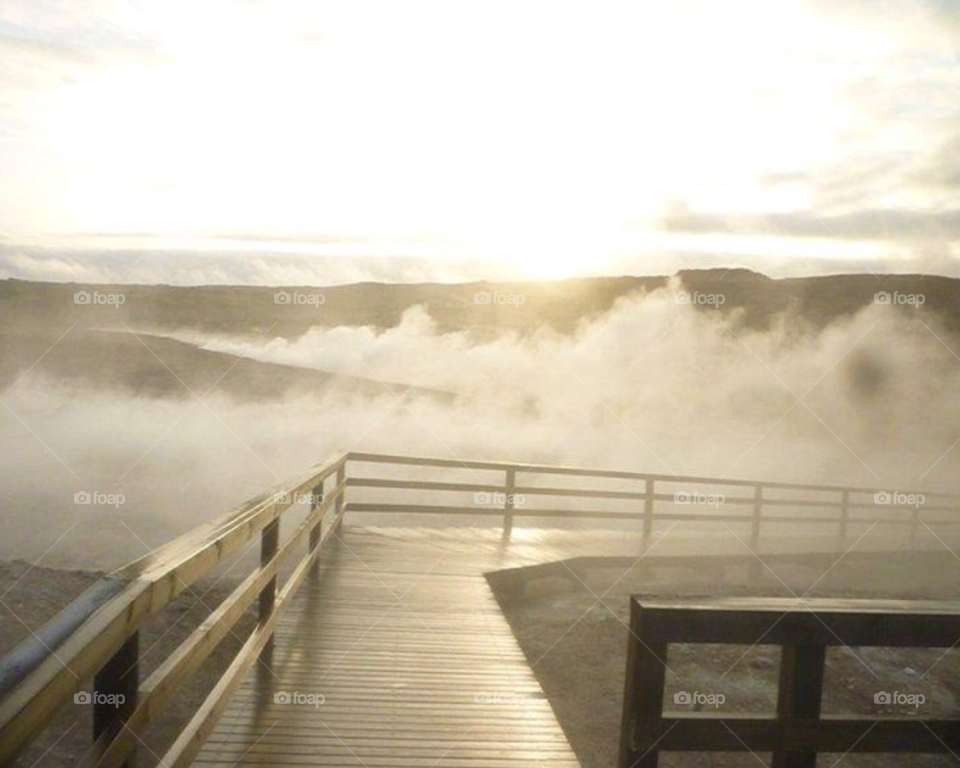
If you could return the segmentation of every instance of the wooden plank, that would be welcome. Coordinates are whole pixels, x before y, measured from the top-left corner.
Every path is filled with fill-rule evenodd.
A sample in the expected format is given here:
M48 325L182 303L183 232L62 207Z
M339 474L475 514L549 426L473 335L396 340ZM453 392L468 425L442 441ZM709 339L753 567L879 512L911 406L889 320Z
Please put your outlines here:
M713 600L698 599L663 601L643 600L646 630L651 639L671 642L751 644L759 642L788 645L798 637L808 637L813 643L829 645L909 647L951 647L960 635L960 603L944 601L911 601L806 599L801 605L795 600L779 598L720 598Z

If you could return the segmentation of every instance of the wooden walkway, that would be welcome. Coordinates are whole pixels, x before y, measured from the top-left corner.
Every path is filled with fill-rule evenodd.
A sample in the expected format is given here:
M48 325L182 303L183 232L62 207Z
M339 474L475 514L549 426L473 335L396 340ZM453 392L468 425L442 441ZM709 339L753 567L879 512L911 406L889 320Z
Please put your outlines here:
M642 537L600 530L515 529L509 545L503 545L499 529L346 527L324 552L319 578L307 578L278 624L271 667L257 663L235 695L193 764L197 766L366 766L370 768L523 768L537 766L579 768L578 762L484 577L486 572L552 562L582 555L639 558L643 551ZM744 546L732 536L690 539L673 533L651 551L652 559L691 554L743 555ZM275 702L275 694L323 695L323 704ZM766 541L768 554L796 550L797 541ZM521 703L477 702L485 694L523 699Z
M582 553L583 535L569 532L548 540L540 531L502 547L499 531L456 529L345 529L324 556L321 578L305 583L278 626L271 672L258 663L239 690L193 764L199 766L400 766L412 768L521 768L525 766L576 767L580 766L483 575L486 571L550 561ZM323 695L323 704L274 702L278 692ZM513 702L477 702L485 695L512 698Z

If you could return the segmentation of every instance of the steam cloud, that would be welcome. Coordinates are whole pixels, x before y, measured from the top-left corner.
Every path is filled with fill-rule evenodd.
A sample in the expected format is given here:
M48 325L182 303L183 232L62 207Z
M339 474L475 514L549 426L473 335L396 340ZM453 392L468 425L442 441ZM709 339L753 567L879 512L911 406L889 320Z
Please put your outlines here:
M0 422L0 477L6 492L6 527L0 558L37 558L79 520L43 564L114 567L320 461L348 449L455 458L568 464L661 473L844 484L895 489L949 489L958 464L952 447L960 420L956 397L960 364L948 350L952 340L926 317L904 321L904 314L876 304L819 332L806 331L786 317L769 332L745 331L731 315L673 303L674 287L620 302L607 314L566 337L545 327L480 339L474 332L439 333L422 307L409 310L399 326L382 332L362 327L315 328L294 342L279 337L250 350L245 341L223 337L191 338L206 348L257 359L453 391L451 402L421 394L366 396L335 388L322 395L243 405L213 390L200 404L178 399L138 398L81 390L32 372L5 397L11 409ZM81 490L125 494L120 508L75 506L72 495Z

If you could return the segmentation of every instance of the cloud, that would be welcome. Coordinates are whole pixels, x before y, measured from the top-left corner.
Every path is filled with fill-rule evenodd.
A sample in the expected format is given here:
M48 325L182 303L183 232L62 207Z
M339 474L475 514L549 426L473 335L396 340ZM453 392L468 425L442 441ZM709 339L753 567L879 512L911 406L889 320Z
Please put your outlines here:
M865 209L842 215L820 215L812 211L773 213L754 216L716 213L704 213L675 208L663 218L662 225L667 231L693 233L778 234L789 237L827 237L862 240L901 240L914 241L956 239L960 234L960 210L932 211L897 209Z
M34 248L0 243L0 277L55 282L189 285L334 285L367 281L386 282L464 282L510 276L509 267L475 261L433 259L412 257L363 256L349 257L279 254L260 251L121 250L95 251Z

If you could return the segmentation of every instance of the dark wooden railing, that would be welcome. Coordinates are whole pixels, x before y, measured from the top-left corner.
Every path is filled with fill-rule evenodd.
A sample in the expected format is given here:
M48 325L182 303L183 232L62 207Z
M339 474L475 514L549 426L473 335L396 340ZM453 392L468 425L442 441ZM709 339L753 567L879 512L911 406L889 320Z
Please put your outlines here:
M634 597L631 601L631 617L621 736L619 768L656 768L659 752L670 751L773 753L773 768L815 768L818 753L960 753L960 717L950 720L915 717L822 717L820 713L825 670L825 653L828 645L953 648L960 637L960 604L937 602L809 599L800 607L797 602L778 598L730 598L661 602ZM782 646L776 715L764 717L726 713L717 708L679 714L662 712L669 643L771 644ZM722 681L709 695L722 694ZM735 706L732 695L723 704Z
M767 528L785 523L826 526L842 541L851 525L873 523L875 518L856 514L859 509L878 507L864 496L876 493L874 489L664 475L555 466L437 459L352 452L341 456L197 528L147 556L103 578L2 660L0 667L0 765L8 764L93 677L97 693L123 694L124 706L95 708L94 746L82 764L103 767L127 765L143 732L190 675L212 652L254 602L258 601L258 623L216 685L161 760L169 768L188 765L227 704L228 699L258 658L268 658L276 622L348 512L432 515L502 516L504 538L509 539L518 518L529 524L553 518L625 521L649 540L656 521L701 521L749 524L753 545ZM258 536L262 554L258 565L150 676L140 681L138 633L143 624L183 591ZM927 493L935 502L904 514L899 508L885 507L893 515L881 522L906 526L915 534L922 524L957 525L960 516L925 517L928 512L958 511L958 497ZM280 525L294 498L309 491L323 498L281 545ZM730 489L723 507L700 512L675 502L676 492ZM427 504L423 493L504 493L505 504ZM627 510L516 506L514 495L535 499L554 498L597 506L616 502ZM542 486L543 478L575 478L620 484L623 489ZM372 466L429 474L430 480L371 476ZM305 540L306 551L282 585L278 576ZM382 498L346 502L347 488ZM450 476L472 473L476 482L461 482ZM417 495L406 504L395 501L401 493ZM791 507L808 513L789 513Z

